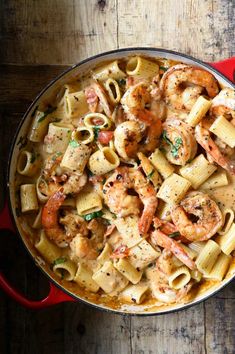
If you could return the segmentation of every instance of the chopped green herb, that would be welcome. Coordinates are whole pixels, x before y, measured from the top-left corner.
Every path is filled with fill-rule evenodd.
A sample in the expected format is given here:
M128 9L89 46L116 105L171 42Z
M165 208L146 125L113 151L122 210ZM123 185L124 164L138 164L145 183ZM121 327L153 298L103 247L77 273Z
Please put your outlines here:
M27 145L27 137L23 137L21 136L18 141L17 144L18 146L19 144L19 149L21 150L23 148Z
M89 214L84 215L83 217L86 221L90 221L95 218L101 217L103 214L103 212L101 211L96 211L98 212L94 212Z
M106 178L103 178L102 183L104 185L106 181Z
M94 139L97 140L98 138L99 133L100 129L101 128L96 127L92 128L94 129Z
M53 156L52 157L52 161L55 161L58 157L62 155L62 152L58 152Z
M39 118L38 121L38 123L43 121L47 116L49 114L56 110L56 107L50 107L52 106L48 107L48 109L44 112L43 113Z
M154 175L155 171L153 170L147 175L147 179L152 179L150 178Z
M165 142L171 146L171 152L173 156L174 157L178 157L178 151L180 147L183 143L182 139L179 137L175 139L174 144L172 142L167 136L167 134L165 130L164 130L162 134L162 138Z
M123 77L122 79L117 80L119 85L123 86L126 85L126 81Z
M166 71L169 69L163 66L160 66L159 69L165 72Z
M53 268L56 264L57 265L61 264L67 261L67 258L65 257L59 257L61 258L57 258L57 259L53 261L52 266Z
M88 172L88 177L91 177L95 175L89 170L88 170L87 174Z
M78 147L80 145L77 141L73 140L72 139L69 143L70 146L74 148Z
M180 236L180 234L177 230L176 232L174 232L168 235L170 238L174 238L175 237Z

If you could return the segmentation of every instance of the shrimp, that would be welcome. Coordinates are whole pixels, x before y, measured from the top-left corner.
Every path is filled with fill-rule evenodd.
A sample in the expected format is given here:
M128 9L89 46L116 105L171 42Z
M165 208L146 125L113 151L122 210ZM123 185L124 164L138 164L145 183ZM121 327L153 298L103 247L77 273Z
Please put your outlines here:
M179 165L185 165L187 162L195 157L197 150L197 143L194 134L193 128L186 123L180 120L175 118L171 118L166 120L163 125L163 136L162 134L163 142L163 146L166 151L166 155L169 161L174 164Z
M99 83L95 82L85 90L85 93L87 100L88 105L91 112L96 112L98 108L98 104L100 104L102 108L102 109L108 117L111 117L113 110L107 98L106 93L104 89Z
M179 302L187 295L193 284L192 280L182 288L178 290L174 289L169 286L168 278L171 273L175 268L176 264L173 254L169 250L164 249L162 253L158 258L156 262L156 267L146 271L146 275L150 282L150 287L152 291L154 297L158 300L165 303L172 303Z
M130 158L134 158L136 155L138 147L138 143L139 143L142 137L142 131L141 127L139 123L135 121L127 121L118 125L114 132L114 145L120 157L121 157L125 160L129 160Z
M67 235L63 228L59 223L58 217L58 213L59 209L65 200L68 193L78 193L83 187L86 183L87 179L85 173L81 176L76 176L76 180L70 183L72 184L65 185L54 193L50 197L44 206L42 210L42 225L48 238L56 243L60 247L66 246L71 240L72 236L69 232Z
M206 151L213 161L233 175L235 175L235 163L229 159L229 158L222 154L222 153L219 148L211 138L209 130L203 127L203 122L201 122L196 126L195 131L195 136L197 141Z
M221 212L219 208L215 202L206 194L196 191L198 192L189 192L179 205L175 206L171 211L171 215L173 222L176 226L181 234L186 238L191 241L204 241L209 239L216 234L217 231L219 230L223 223L223 217ZM194 216L198 220L195 222L190 220L188 215Z
M93 247L90 240L86 237L80 234L77 234L72 240L70 243L71 254L71 258L75 261L78 261L79 259L94 260L98 257L98 253Z
M125 167L120 167L109 177L104 186L103 190L105 202L113 213L117 214L118 217L123 217L129 215L135 215L139 214L140 208L140 200L143 204L144 208L138 224L140 234L147 234L157 207L158 201L153 186L148 182L140 171ZM133 189L137 192L138 196L128 195L128 189Z
M165 99L167 104L178 110L184 110L189 112L197 98L201 93L197 86L204 88L207 92L208 96L212 98L218 94L219 90L218 84L216 80L213 75L201 68L183 64L177 64L177 65L170 67L164 74L160 82L160 88ZM185 103L185 98L183 95L186 88L189 87L196 86L196 90L193 95L195 98L190 100L190 105L189 102ZM188 94L186 90L186 95Z
M210 109L210 113L214 116L218 116L223 115L227 117L231 116L233 124L235 125L235 90L231 88L223 88L225 89L221 90L219 94L212 100L212 104Z
M175 256L177 258L189 268L192 270L196 268L194 261L192 260L181 246L180 243L173 239L168 236L161 231L160 230L156 230L151 233L151 241L157 243L159 246L172 252Z
M144 124L144 127L146 138L139 150L143 152L153 152L157 146L159 141L160 136L162 131L162 126L161 121L154 113L149 110L145 108L147 103L150 105L152 100L150 92L148 91L148 87L145 82L140 82L135 85L130 87L126 92L122 98L121 103L126 114L128 119L131 120L137 121L140 123Z

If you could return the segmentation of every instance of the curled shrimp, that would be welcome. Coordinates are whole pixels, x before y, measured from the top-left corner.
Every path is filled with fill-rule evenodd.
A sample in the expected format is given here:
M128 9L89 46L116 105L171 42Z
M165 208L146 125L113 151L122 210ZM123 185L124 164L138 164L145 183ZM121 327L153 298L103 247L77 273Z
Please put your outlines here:
M123 217L129 215L137 215L140 211L140 201L144 204L144 208L138 224L140 234L146 234L148 231L158 204L156 194L152 185L148 182L140 171L125 167L120 167L108 178L103 188L104 198L105 202L113 213L117 214L118 217ZM129 195L127 191L133 188L139 196Z
M179 205L175 206L171 211L171 216L174 223L178 229L181 235L191 241L204 241L209 239L216 234L217 231L219 230L223 223L223 217L221 211L217 205L206 193L198 192L189 192ZM189 219L189 215L193 216L198 220L194 222Z
M62 205L68 193L71 193L71 191L78 193L83 187L86 183L87 180L86 175L79 176L81 177L76 176L75 186L71 181L71 184L59 189L53 194L50 197L46 203L43 207L42 212L42 225L48 238L56 243L60 247L66 246L71 240L72 236L70 233L66 234L65 230L60 224L58 218L58 213L59 209Z
M197 141L206 151L210 158L220 166L229 172L233 175L235 175L235 163L222 153L219 148L216 144L212 139L209 130L203 126L203 122L201 122L196 126L195 131L195 136Z
M146 105L150 105L152 101L151 95L148 90L148 86L143 82L139 82L128 89L122 98L121 102L128 119L131 120L137 121L140 123L144 124L145 135L145 139L142 144L139 148L139 150L145 153L149 152L153 152L156 147L157 147L162 130L162 126L161 121L154 113L148 109L146 109Z
M201 89L198 89L199 86L206 90L209 97L213 98L218 94L219 90L217 81L212 74L205 70L201 68L183 64L178 64L171 67L164 73L160 83L160 87L167 104L171 105L174 109L190 111L193 105L198 97L201 93ZM184 95L188 96L188 92L184 93L185 89L189 91L192 95L192 89L187 89L187 87L191 87L196 86L196 90L193 95L194 99L193 100L191 95L190 104L185 104L186 99L182 96Z
M142 137L142 131L139 123L135 121L127 121L118 125L114 132L114 144L117 151L120 157L121 157L125 160L129 160L130 158L134 158L136 155L138 147L138 143L139 143Z
M174 262L175 264L174 255L168 249L164 249L161 254L158 258L156 262L156 267L149 272L147 270L147 277L150 281L150 286L154 297L158 300L164 303L172 303L179 302L187 295L193 284L192 281L187 284L179 290L174 289L169 286L168 278L171 273L175 268Z
M193 128L186 123L181 120L175 118L171 118L166 120L163 125L163 146L166 151L166 155L169 161L174 164L179 165L185 165L187 162L195 157L197 150L197 143L194 134Z
M191 269L191 270L196 268L194 261L192 260L181 246L180 243L166 235L166 234L159 230L156 230L151 233L151 238L150 238L153 243L155 243L161 247L170 251L174 254L176 258L177 258L189 268Z
M102 109L108 117L111 117L113 110L108 100L106 93L104 89L99 83L95 82L85 89L85 94L89 108L91 112L97 112L99 104L101 105Z
M231 116L233 124L235 125L235 90L231 88L224 88L224 89L220 91L218 95L212 100L212 104L210 110L212 116L218 116L223 115L227 117L227 116Z

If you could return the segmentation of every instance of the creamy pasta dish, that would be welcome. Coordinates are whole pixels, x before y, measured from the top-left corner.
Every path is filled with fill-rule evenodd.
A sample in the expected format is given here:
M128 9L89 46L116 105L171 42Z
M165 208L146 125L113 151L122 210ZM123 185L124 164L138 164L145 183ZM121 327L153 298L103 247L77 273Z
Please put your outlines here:
M156 59L138 56L133 56L105 63L76 78L59 88L50 100L41 103L34 112L26 141L22 144L17 164L16 189L19 194L19 209L17 214L23 229L36 249L41 262L48 265L51 273L66 289L72 284L78 293L99 302L128 303L143 304L153 301L161 305L185 302L190 293L204 284L219 283L225 278L235 255L235 150L235 90L221 86L212 74L199 67L184 64L162 58Z

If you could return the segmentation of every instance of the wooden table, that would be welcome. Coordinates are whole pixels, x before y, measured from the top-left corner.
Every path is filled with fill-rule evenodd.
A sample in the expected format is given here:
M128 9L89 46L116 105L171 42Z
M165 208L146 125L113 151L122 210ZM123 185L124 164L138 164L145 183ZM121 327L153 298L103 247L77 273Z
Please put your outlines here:
M234 28L235 8L233 0L209 0L205 1L193 0L108 0L91 1L81 0L1 0L0 5L1 41L0 59L1 77L0 112L1 118L0 134L2 162L5 168L10 143L15 130L24 111L41 88L69 65L96 53L120 47L135 46L149 46L162 47L187 53L206 61L215 61L235 55L235 43ZM228 354L235 353L235 294L234 285L232 284L214 297L194 307L178 313L156 317L135 317L115 315L99 311L79 303L66 303L40 311L32 311L22 308L0 291L0 353L51 353L117 354L136 353L182 354L187 353ZM17 238L9 233L1 234L0 264L11 281L29 297L35 299L47 293L47 280L35 266Z

